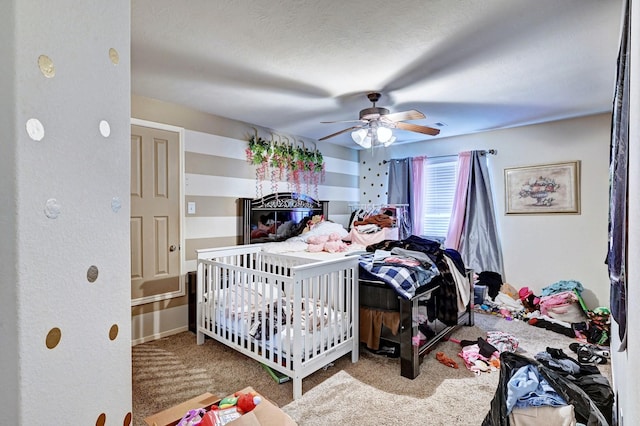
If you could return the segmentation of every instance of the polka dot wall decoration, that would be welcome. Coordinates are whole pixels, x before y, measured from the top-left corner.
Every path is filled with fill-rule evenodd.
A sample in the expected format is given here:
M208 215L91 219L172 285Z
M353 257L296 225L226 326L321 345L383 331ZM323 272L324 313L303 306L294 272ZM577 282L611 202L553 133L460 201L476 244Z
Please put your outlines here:
M109 137L111 131L109 123L105 120L101 120L103 121L100 121L99 128L100 132L103 137Z
M93 265L89 267L87 271L87 280L91 283L95 282L97 280L98 276L98 270L97 266Z
M59 343L61 339L61 331L58 327L53 327L48 333L45 340L46 346L48 349L52 349L56 347Z
M116 213L120 210L122 205L119 197L113 197L111 201L111 208L114 213Z
M105 413L101 413L98 417L96 421L96 426L104 426L106 423L106 415Z
M117 338L119 329L118 328L117 324L113 324L115 325L112 325L109 331L109 339L113 341L114 340Z
M32 140L37 141L41 141L44 137L45 132L42 124L37 118L32 118L26 121L26 129L27 133Z
M55 67L52 60L46 55L40 55L38 58L38 65L41 72L46 78L53 78L55 75Z
M44 211L46 216L50 219L57 219L61 213L61 209L60 205L56 199L50 199L46 201Z
M113 48L110 48L109 51L109 57L111 61L114 65L118 65L119 63L119 54L117 50Z

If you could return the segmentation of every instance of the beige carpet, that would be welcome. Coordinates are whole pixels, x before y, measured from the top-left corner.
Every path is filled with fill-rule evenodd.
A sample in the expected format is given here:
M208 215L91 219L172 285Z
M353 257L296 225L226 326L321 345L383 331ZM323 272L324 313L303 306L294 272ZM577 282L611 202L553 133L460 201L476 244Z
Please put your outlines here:
M201 346L196 346L194 333L186 332L177 335L133 347L133 405L135 425L143 425L144 417L187 399L207 391L222 397L246 386L251 386L277 404L301 425L353 424L358 425L479 425L489 409L499 378L498 371L476 375L465 368L461 359L457 356L460 346L452 342L441 342L421 363L421 374L413 380L400 377L399 359L381 356L362 350L359 362L352 364L349 356L342 357L335 364L317 372L303 380L303 398L292 401L292 383L276 384L258 363L210 339ZM568 356L576 356L567 346L577 340L518 321L508 321L493 315L476 314L476 325L472 327L461 327L452 334L455 338L472 340L486 336L486 330L500 330L508 332L520 339L520 352L531 357L549 347L563 349ZM435 358L436 351L442 351L459 363L460 369L450 368L438 362ZM610 364L599 366L603 374L610 378Z

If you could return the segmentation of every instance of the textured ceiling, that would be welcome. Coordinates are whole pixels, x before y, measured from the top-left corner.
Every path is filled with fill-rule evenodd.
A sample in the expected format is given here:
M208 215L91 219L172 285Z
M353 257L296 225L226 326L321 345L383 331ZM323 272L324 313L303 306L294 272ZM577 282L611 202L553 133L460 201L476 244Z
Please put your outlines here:
M280 133L317 139L349 126L353 123L320 124L321 121L356 120L361 109L372 106L365 94L374 90L383 93L377 105L393 112L415 109L424 113L427 118L410 122L442 129L439 138L611 111L622 6L622 0L399 0L394 2L374 0L283 0L257 1L235 0L132 0L132 93L183 105L206 112L275 129ZM418 133L396 130L399 143L435 138ZM325 141L355 148L348 132Z

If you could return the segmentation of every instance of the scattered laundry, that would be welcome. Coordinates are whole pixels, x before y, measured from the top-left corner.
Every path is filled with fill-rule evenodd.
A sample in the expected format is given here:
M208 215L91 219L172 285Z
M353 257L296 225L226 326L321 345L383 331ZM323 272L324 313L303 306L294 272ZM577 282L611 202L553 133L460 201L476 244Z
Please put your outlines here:
M509 283L503 282L500 275L490 271L484 271L477 275L476 284L478 288L474 293L475 311L497 315L509 320L522 320L533 326L544 328L582 341L600 346L607 346L610 342L610 310L605 307L597 307L590 310L586 305L581 295L585 287L577 280L561 280L543 288L540 295L536 295L530 287L524 286L518 289ZM583 358L588 359L587 354L584 350Z

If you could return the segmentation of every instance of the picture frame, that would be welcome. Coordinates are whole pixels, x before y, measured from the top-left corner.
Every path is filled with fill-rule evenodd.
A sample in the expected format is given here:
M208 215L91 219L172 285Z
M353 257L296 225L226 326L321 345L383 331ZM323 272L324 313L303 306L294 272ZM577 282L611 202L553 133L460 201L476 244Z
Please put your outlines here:
M580 214L580 161L565 162L507 168L504 169L505 189L505 211L506 215L529 214Z

